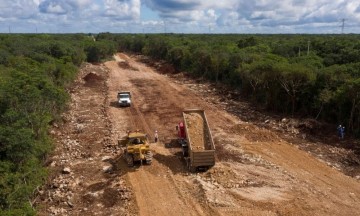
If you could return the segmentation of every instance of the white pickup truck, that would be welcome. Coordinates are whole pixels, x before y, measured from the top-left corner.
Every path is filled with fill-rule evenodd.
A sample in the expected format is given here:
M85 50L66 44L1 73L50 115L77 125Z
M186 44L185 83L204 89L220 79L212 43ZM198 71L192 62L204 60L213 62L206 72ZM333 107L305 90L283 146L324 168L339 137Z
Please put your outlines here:
M127 91L119 91L117 97L118 101L118 105L121 107L126 106L131 106L131 93Z

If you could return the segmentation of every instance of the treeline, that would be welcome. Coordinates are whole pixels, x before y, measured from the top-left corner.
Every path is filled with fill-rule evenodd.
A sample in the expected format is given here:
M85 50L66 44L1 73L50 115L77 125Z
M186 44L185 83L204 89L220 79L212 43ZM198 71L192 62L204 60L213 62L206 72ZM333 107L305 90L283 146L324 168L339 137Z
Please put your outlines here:
M2 34L0 38L0 215L35 215L35 211L32 205L32 197L37 187L43 185L47 172L43 165L45 157L53 147L48 132L50 123L60 119L60 114L65 110L69 97L66 90L77 75L78 67L84 61L96 62L113 54L116 50L114 41L94 41L92 36L79 34L71 35L48 35Z
M119 51L127 51L141 53L156 59L166 60L174 65L177 70L187 72L195 77L209 80L218 83L226 84L241 90L242 94L250 100L259 105L263 106L272 111L325 120L332 123L340 123L348 126L346 130L360 136L360 35L182 35L168 34L152 35L100 34L98 38L116 41Z

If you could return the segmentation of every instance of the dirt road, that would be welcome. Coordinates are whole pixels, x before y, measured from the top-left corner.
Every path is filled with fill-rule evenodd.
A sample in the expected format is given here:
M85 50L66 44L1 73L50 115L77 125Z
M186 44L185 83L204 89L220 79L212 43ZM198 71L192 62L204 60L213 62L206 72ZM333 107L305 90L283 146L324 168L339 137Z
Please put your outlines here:
M140 215L152 215L155 211L157 215L211 215L215 214L224 215L334 215L342 214L355 215L360 213L360 186L359 182L340 173L292 145L279 138L272 131L262 130L254 130L255 126L246 123L208 103L196 95L185 85L178 84L165 75L159 74L148 67L123 54L119 54L116 61L126 61L130 67L126 68L120 66L114 61L105 64L110 70L108 82L108 94L112 102L116 100L116 92L121 89L130 90L133 94L134 103L132 108L120 109L116 107L110 107L110 113L112 124L120 134L124 134L127 129L141 129L152 135L155 130L159 131L161 142L153 145L155 151L154 164L150 166L144 166L127 173L129 181L133 188ZM216 166L206 173L194 174L188 174L178 154L180 150L174 143L172 139L176 138L175 126L181 119L181 111L187 108L200 108L206 110L216 143L218 160ZM249 135L254 138L248 140Z
M152 68L140 62L137 57L117 54L114 61L107 62L103 65L88 65L82 71L81 78L72 92L72 103L70 112L64 124L54 128L53 134L58 143L54 155L49 163L53 170L53 178L41 192L39 197L40 215L167 215L332 215L360 215L360 181L349 177L281 138L273 131L255 126L250 122L245 122L224 110L222 106L212 103L205 96L213 90L195 91L192 83L179 82L179 77L159 73ZM216 147L216 165L206 172L194 174L188 172L182 159L180 146L176 142L176 125L181 119L181 111L190 108L205 109ZM150 144L154 154L153 164L130 168L126 165L116 141L126 134L126 130L144 130L153 142L155 129L159 135L159 142ZM116 103L116 95L119 90L127 90L132 92L133 103L131 107L119 108Z

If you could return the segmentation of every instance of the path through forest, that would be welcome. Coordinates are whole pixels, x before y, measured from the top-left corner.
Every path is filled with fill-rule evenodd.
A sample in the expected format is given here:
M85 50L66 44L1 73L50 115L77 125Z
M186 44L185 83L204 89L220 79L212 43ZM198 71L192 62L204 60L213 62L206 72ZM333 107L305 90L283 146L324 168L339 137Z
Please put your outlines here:
M58 145L50 163L53 168L53 177L39 200L41 215L135 215L338 215L358 215L360 211L360 185L359 181L344 174L316 158L311 153L301 150L296 143L291 143L276 131L259 127L224 110L222 103L214 103L205 95L211 95L214 89L193 88L198 84L183 80L182 74L172 75L163 74L141 62L139 57L117 54L114 61L109 61L102 65L87 65L83 69L78 82L72 91L72 106L65 123L54 128L53 133ZM217 160L215 166L206 172L189 174L182 159L180 146L176 143L176 125L181 119L181 111L190 108L205 109L215 143ZM127 131L137 129L145 131L153 141L154 130L158 130L160 142L151 144L154 154L153 164L131 168L127 167L117 142ZM127 90L132 92L133 103L131 107L119 108L116 104L116 95L119 90Z

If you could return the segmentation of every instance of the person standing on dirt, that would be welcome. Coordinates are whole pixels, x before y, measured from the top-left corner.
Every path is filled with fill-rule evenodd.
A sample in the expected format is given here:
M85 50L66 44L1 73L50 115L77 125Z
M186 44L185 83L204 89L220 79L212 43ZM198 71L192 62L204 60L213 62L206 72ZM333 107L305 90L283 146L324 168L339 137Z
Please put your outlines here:
M339 125L337 128L338 136L340 140L342 136L341 133L342 129L342 125Z
M341 135L341 139L344 139L345 132L345 128L346 127L342 126L340 131Z
M344 139L345 133L345 127L341 125L340 124L337 128L338 134L339 139Z
M156 130L154 135L155 141L156 144L158 141L158 131Z

